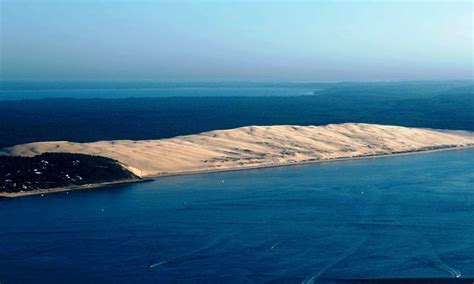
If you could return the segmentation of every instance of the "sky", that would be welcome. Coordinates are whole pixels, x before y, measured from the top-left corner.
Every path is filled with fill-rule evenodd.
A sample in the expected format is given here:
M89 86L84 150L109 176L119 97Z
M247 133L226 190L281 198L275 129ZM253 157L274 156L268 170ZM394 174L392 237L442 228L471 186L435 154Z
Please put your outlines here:
M350 81L407 80L454 80L473 79L474 37L473 1L293 1L289 2L255 1L175 1L75 0L59 1L37 0L0 0L0 80L148 80L171 81Z

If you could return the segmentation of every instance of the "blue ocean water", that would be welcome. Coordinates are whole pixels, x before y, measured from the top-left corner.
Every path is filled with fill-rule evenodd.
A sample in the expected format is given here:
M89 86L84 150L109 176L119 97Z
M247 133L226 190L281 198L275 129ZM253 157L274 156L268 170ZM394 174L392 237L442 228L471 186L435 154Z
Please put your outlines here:
M296 87L219 87L162 87L160 88L119 88L115 89L107 88L63 89L36 89L26 90L22 89L6 90L0 90L0 101L31 99L56 98L76 98L80 99L91 98L104 98L108 99L127 98L142 98L165 97L221 97L244 96L242 97L253 96L257 97L264 96L286 96L313 95L314 89L310 88Z
M205 282L307 282L329 279L353 279L414 277L431 278L474 277L474 150L457 150L427 154L242 171L161 178L149 183L116 186L98 190L76 191L0 200L0 281L4 283L27 282L96 282L130 283Z

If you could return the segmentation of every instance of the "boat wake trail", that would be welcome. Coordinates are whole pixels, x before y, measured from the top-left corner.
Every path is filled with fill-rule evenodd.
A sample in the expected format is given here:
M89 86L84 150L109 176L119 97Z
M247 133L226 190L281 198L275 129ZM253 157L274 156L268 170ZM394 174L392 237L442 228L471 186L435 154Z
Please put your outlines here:
M453 278L460 278L462 275L460 271L449 266L444 263L441 263L440 268L444 269L445 270L451 274Z
M197 259L203 258L205 256L197 256L196 254L212 249L218 246L222 243L222 239L219 239L205 246L174 257L161 261L153 263L148 266L148 270L153 268L170 264L174 264Z
M373 235L369 233L360 239L356 244L351 247L341 255L317 272L304 279L301 284L310 284L314 283L318 278L332 268L336 266L345 259L354 254L360 249L364 247L373 236ZM380 216L379 212L384 208L384 206L379 197L370 196L365 198L365 204L363 207L363 211L361 211L361 219L363 224L367 220L372 216ZM362 191L361 194L365 194Z
M272 250L276 248L276 247L282 243L283 242L277 242L275 243L268 248L271 250Z
M430 266L436 269L441 271L446 272L453 278L460 278L462 275L460 271L454 268L449 266L440 259L435 259L435 261L426 261L425 263Z
M446 264L441 257L436 249L433 245L433 244L426 235L421 232L417 232L421 237L421 238L431 252L431 259L429 260L424 260L423 262L427 264L429 266L435 269L440 271L447 272L451 277L456 278L460 278L462 275L460 271Z
M301 283L304 284L311 284L315 283L316 280L327 271L329 270L338 264L342 261L356 252L367 243L369 237L363 239L356 244L343 254L317 272L304 279Z
M422 233L423 239L430 249L432 253L433 258L433 261L427 261L426 263L430 266L438 270L446 272L452 276L450 277L456 278L460 278L462 275L460 271L446 264L440 256L429 239L425 236Z

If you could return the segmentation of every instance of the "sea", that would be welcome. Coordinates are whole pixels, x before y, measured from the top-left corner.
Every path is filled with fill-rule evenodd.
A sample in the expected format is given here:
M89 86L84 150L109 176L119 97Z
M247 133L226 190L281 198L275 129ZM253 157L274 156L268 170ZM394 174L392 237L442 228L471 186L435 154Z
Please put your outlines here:
M8 101L53 98L72 98L79 99L98 98L109 99L132 98L156 98L179 97L257 97L280 96L291 96L314 95L320 88L311 84L295 83L257 83L243 82L221 83L195 83L189 82L185 83L155 82L148 83L140 82L114 82L110 83L104 82L4 82L0 81L0 101Z
M474 149L466 149L393 157L333 162L283 167L156 178L153 182L111 186L93 190L81 190L0 200L0 283L321 283L327 283L373 279L435 279L433 283L446 279L474 278Z

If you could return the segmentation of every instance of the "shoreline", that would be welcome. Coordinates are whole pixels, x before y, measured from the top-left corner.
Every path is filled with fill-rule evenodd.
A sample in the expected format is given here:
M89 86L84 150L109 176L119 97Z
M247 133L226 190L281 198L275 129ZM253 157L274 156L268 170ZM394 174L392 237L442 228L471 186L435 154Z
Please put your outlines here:
M474 144L470 145L462 146L444 147L435 149L425 150L415 150L403 152L397 152L386 154L377 154L361 156L347 157L326 159L310 161L306 161L290 163L285 163L270 165L253 166L236 168L218 169L204 170L183 172L179 173L170 173L158 175L154 175L144 176L144 178L148 178L153 179L158 178L178 176L185 175L194 175L210 173L228 172L235 171L239 171L270 168L314 164L334 162L345 161L370 159L385 158L403 156L422 154L426 154L438 152L470 149L474 149Z
M33 195L40 195L52 193L72 191L75 190L83 190L103 188L115 185L135 183L146 182L153 181L153 178L145 177L140 179L132 179L116 181L90 184L80 185L68 187L62 187L46 189L40 189L32 191L22 192L9 193L5 192L0 192L0 198L4 197L7 198L12 198Z
M376 154L360 156L336 158L317 160L297 162L268 165L253 166L233 168L203 170L183 172L144 176L139 179L126 180L93 184L89 184L76 186L47 189L43 189L27 192L20 192L12 193L0 192L0 197L11 198L26 196L69 191L76 190L97 189L115 185L124 184L146 182L152 181L156 178L160 178L187 175L193 175L213 173L250 170L280 167L314 164L322 163L369 159L394 157L421 154L427 154L437 152L457 150L474 149L474 144L472 145L460 146L444 147L433 149L425 149L400 152L395 152L387 154Z

